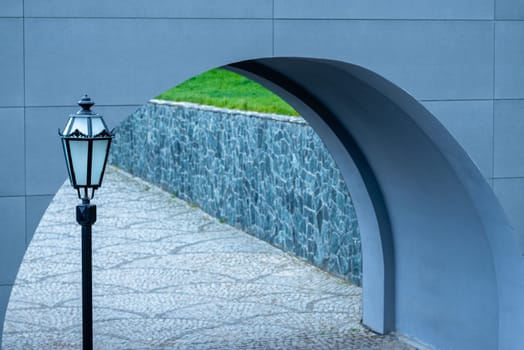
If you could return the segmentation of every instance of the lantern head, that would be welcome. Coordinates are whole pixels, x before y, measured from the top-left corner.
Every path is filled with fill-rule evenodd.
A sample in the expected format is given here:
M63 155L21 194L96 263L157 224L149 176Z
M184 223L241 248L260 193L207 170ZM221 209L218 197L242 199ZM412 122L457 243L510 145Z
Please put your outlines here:
M78 103L83 108L76 113L70 116L63 131L59 133L61 137L66 164L71 185L78 191L79 198L88 199L92 198L95 190L101 186L106 165L113 133L108 129L101 115L96 114L89 109L95 104L86 94ZM89 189L91 189L91 195L89 198Z

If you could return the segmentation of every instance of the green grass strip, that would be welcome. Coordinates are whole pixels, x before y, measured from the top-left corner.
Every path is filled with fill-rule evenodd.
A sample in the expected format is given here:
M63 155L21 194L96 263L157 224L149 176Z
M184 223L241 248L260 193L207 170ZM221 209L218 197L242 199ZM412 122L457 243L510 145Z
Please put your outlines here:
M293 116L298 116L298 114L292 107L279 97L269 90L257 83L240 75L221 68L217 68L206 72L194 77L171 89L157 96L156 99L193 103L231 109L237 109L247 111L254 111L264 113L272 113Z

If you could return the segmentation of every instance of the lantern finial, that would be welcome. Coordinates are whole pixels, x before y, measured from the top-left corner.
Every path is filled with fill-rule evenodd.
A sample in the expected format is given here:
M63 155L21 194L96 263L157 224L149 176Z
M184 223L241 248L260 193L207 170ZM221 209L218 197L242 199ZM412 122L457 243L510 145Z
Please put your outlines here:
M86 94L85 94L79 102L78 100L78 105L82 107L82 110L77 113L81 114L91 114L90 108L95 104L91 98Z

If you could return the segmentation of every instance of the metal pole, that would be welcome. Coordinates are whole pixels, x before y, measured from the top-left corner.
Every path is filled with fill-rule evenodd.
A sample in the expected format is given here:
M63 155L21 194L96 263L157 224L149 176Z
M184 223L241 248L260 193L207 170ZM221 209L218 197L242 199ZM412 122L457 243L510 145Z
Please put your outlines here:
M92 231L92 224L94 224L96 220L96 206L89 204L89 198L82 198L82 204L76 207L76 217L77 221L82 227L82 317L83 339L83 350L93 350L93 329L92 306L92 241L91 237Z

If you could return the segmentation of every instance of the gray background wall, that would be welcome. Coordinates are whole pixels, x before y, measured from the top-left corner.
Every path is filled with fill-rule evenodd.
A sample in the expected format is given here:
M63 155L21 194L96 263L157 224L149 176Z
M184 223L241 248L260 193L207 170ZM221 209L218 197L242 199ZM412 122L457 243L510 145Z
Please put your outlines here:
M86 91L97 101L96 111L105 115L109 124L114 126L150 98L185 79L211 68L246 59L276 56L298 56L327 57L362 65L389 79L419 100L438 118L467 150L495 191L518 235L524 236L524 135L524 26L524 3L520 0L405 0L393 2L386 0L331 1L315 0L228 0L219 2L208 0L158 1L152 7L150 1L98 0L87 3L77 0L3 0L0 9L0 156L3 165L0 170L0 315L2 315L18 264L45 207L66 175L55 129L62 127L68 113L76 110L75 101Z

